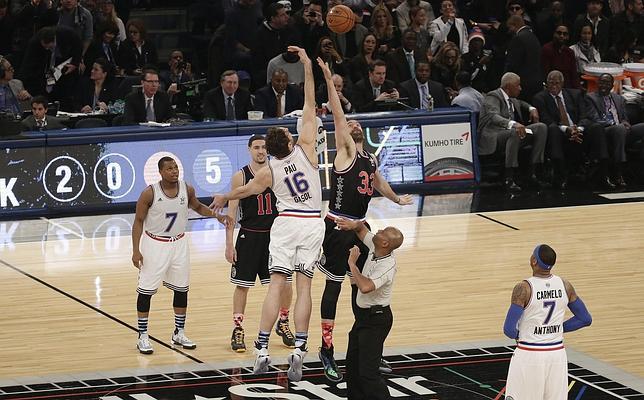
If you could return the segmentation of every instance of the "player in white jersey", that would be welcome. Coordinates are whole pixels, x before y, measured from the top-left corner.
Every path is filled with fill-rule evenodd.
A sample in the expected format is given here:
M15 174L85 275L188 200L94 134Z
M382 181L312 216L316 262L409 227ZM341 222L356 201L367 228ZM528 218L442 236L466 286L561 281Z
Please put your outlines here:
M211 205L216 210L222 209L228 200L238 199L263 192L267 187L271 187L277 199L278 216L271 227L269 268L270 280L268 291L263 305L258 340L254 343L257 356L254 368L255 373L267 372L270 361L268 346L271 329L277 318L281 292L287 283L287 277L298 271L296 282L297 299L294 308L295 320L295 351L288 356L288 378L298 382L302 376L302 364L307 351L308 330L311 311L311 282L315 266L318 260L323 239L325 226L321 216L321 189L315 145L317 130L315 111L315 92L311 62L304 49L289 45L288 52L297 52L304 66L305 76L304 90L305 98L302 116L302 128L296 145L288 128L278 127L269 128L266 137L267 152L273 157L269 162L269 168L260 170L250 182L224 195L215 195Z
M133 264L139 271L137 308L139 337L136 346L142 354L149 354L154 351L147 331L151 297L162 283L174 292L175 329L170 342L186 349L194 349L197 345L186 337L184 332L190 271L188 246L185 232L188 216L188 206L204 217L216 217L222 224L228 224L229 217L216 214L196 198L194 188L179 180L179 170L176 162L170 157L164 157L159 160L158 164L161 181L147 187L140 196L137 202L135 219L132 231L133 254L132 259Z
M563 343L563 333L576 330L591 324L592 318L582 300L577 295L572 285L564 279L550 272L556 261L556 253L550 246L543 244L535 248L530 260L533 276L515 285L512 295L511 305L507 314L504 326L504 332L509 338L517 340L517 345L509 366L506 390L506 400L563 400L568 399L567 358ZM564 322L565 307L570 309L574 315Z

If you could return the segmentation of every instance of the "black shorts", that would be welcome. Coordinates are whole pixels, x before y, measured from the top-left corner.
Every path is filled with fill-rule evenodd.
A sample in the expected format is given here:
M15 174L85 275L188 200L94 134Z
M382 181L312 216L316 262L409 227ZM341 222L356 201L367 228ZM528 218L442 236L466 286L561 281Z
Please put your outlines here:
M338 282L343 282L345 275L350 275L350 271L348 263L349 250L356 245L360 248L361 252L357 262L358 268L361 272L369 252L368 248L358 237L354 231L347 231L336 229L336 225L332 218L325 218L326 229L323 244L323 254L318 265L318 269L325 274L328 280L332 280Z
M260 232L240 228L235 245L237 256L237 263L231 266L230 282L238 286L247 287L252 287L255 285L256 277L259 277L261 284L268 284L270 281L270 276L268 270L269 242L270 242L270 231Z

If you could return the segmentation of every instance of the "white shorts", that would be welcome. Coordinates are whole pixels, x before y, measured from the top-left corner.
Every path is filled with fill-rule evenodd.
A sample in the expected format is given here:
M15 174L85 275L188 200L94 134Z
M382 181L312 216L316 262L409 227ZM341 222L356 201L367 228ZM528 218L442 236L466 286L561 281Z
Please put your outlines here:
M508 373L505 400L568 400L568 380L567 357L565 349L546 351L531 351L516 348L511 359Z
M137 290L140 294L154 295L162 283L171 290L185 292L189 291L190 264L187 237L183 236L179 239L172 241L162 241L159 239L154 239L144 232L141 237L140 248L143 258L143 262L139 272L139 280Z
M294 271L301 272L309 278L313 277L314 270L320 257L322 243L324 238L325 226L323 218L305 218L286 216L277 216L271 228L271 234L269 248L269 273L282 273L291 277Z

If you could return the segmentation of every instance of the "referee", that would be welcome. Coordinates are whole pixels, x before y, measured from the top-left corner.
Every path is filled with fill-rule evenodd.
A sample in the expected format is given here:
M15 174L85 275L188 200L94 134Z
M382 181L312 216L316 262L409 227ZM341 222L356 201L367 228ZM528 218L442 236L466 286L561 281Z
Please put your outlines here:
M392 252L403 243L403 235L397 228L389 227L372 234L361 220L337 219L336 223L341 230L353 230L369 249L369 254L361 273L356 264L360 251L357 246L351 248L348 261L352 277L359 290L354 307L355 321L350 332L346 358L346 370L347 394L349 399L390 399L388 388L379 371L379 366L383 351L384 342L393 325L393 317L390 307L393 283L396 270L396 263Z

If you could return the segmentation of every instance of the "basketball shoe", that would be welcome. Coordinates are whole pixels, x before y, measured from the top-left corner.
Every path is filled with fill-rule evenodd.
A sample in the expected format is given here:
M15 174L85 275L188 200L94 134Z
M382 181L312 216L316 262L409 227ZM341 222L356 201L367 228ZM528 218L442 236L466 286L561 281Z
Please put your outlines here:
M178 330L176 328L172 336L171 341L174 345L178 345L183 347L185 349L195 349L196 347L196 343L195 343L185 336L184 329Z
M289 348L295 348L295 338L289 327L289 320L287 319L285 320L278 320L275 330L276 334L281 337L284 345Z
M137 341L137 348L141 354L152 354L154 350L149 339L149 336L145 335L143 336L139 336L139 337Z
M240 326L238 326L233 329L231 339L231 346L232 350L236 352L241 353L246 351L246 346L244 340L244 329Z
M256 359L254 364L253 373L255 374L264 373L268 371L268 367L271 361L267 348L263 348L256 340L255 345L255 349Z
M300 381L302 377L302 370L304 357L306 356L307 352L303 345L296 348L287 358L289 366L287 373L289 380L296 382Z
M320 346L318 355L324 369L324 373L327 379L333 382L339 382L343 380L343 375L334 358L333 347L329 349Z

